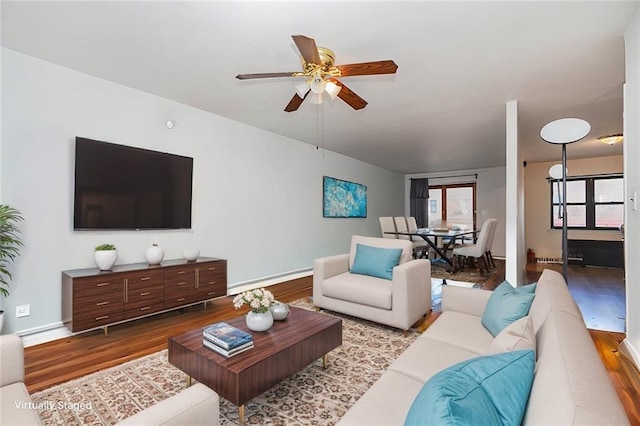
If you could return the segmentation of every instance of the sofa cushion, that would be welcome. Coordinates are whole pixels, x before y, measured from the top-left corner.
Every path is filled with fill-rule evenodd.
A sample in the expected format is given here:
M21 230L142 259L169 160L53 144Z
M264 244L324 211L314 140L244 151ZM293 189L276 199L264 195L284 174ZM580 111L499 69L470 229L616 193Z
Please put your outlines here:
M529 315L512 323L506 327L495 337L486 354L494 354L518 350L533 350L535 355L536 349L536 337L534 332L532 319Z
M405 425L415 425L438 424L449 425L472 424L496 424L519 425L522 421L534 376L535 357L531 350L510 352L474 358L454 365L438 373L426 382L413 402L405 420Z
M507 326L513 322L527 315L535 295L527 289L517 288L512 287L506 280L494 290L487 303L481 321L482 325L495 337Z
M356 253L353 264L351 268L351 273L371 276L391 280L393 272L393 268L399 264L400 257L402 253L402 249L398 248L383 248L370 246L358 243L356 246Z
M446 343L450 346L458 347L474 353L477 356L486 354L487 349L495 337L481 324L479 317L454 311L447 311L442 313L438 319L429 327L425 333L432 340L438 340Z
M0 424L5 425L19 425L23 426L30 425L40 425L41 423L38 412L34 406L24 383L19 382L7 385L0 388ZM6 359L2 359L3 365Z
M324 280L321 284L323 296L346 301L366 306L389 310L392 308L392 294L393 288L392 281L371 276L355 274L346 272Z

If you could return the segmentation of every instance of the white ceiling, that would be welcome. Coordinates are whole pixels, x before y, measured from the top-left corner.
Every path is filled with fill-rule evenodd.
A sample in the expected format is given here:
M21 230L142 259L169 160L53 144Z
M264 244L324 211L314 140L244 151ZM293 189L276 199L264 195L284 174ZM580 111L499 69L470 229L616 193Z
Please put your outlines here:
M590 122L593 129L586 139L568 147L568 159L622 154L622 145L610 147L595 140L600 135L622 132L622 85L624 81L624 32L640 1L610 2L399 2L395 1L289 2L169 2L132 1L118 2L2 2L2 45L17 51L315 145L397 172L415 173L505 166L505 102L518 99L520 137L524 142L524 159L529 162L559 160L560 148L541 141L538 130L551 119L580 116ZM300 33L335 51L337 64L393 59L400 67L395 75L345 77L341 81L370 103L364 110L355 111L339 99L325 103L321 109L307 101L294 114L282 111L294 92L294 78L237 81L237 73L300 71L300 59L290 35ZM317 126L324 121L323 132Z

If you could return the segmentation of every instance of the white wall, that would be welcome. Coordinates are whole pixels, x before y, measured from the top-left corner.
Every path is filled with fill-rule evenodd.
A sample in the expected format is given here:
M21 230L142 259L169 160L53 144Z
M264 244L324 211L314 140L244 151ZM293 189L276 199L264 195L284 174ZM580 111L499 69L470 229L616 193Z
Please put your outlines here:
M535 250L536 257L562 259L562 229L550 229L550 187L547 180L549 168L556 164L560 164L560 157L557 161L551 162L529 163L525 169L525 208L527 213L526 222L526 247ZM568 177L575 176L596 174L623 173L623 156L617 156L584 159L567 160ZM568 229L568 239L605 240L618 241L622 240L622 234L616 230L605 230L593 231ZM567 148L569 154L572 147L571 143Z
M405 210L404 215L409 215L410 179L415 178L429 178L429 185L435 185L476 182L476 191L477 205L476 222L479 229L486 219L495 218L499 221L494 239L493 254L497 257L505 257L505 230L506 192L505 167L497 167L497 168L461 170L446 172L414 174L406 175L405 188ZM442 176L473 175L477 173L477 181L473 176L456 178L437 178Z
M632 200L638 202L637 198L640 193L640 170L638 166L640 162L640 9L638 9L625 33L625 72L626 76L624 108L624 163L625 185L625 275L627 307L626 311L627 325L627 335L621 346L621 351L635 362L636 367L640 369L640 291L640 265L637 260L640 252L640 210L640 205L636 208Z
M118 263L143 262L145 249L155 242L165 249L165 258L179 258L183 249L189 246L199 246L201 255L228 259L229 286L289 273L310 270L314 258L347 251L350 234L379 235L378 215L402 214L404 176L329 152L322 153L313 146L236 122L149 94L93 77L6 49L2 49L2 123L1 202L18 208L26 218L22 228L25 247L12 269L11 296L0 302L7 313L4 332L44 329L61 321L61 270L94 267L93 246L107 242L117 245L119 256ZM74 136L80 136L194 157L193 202L193 229L189 231L95 231L73 232L72 227ZM368 187L368 219L322 219L322 175L327 175L364 184ZM31 304L31 316L15 319L15 305ZM164 124L169 118L176 123L170 131Z

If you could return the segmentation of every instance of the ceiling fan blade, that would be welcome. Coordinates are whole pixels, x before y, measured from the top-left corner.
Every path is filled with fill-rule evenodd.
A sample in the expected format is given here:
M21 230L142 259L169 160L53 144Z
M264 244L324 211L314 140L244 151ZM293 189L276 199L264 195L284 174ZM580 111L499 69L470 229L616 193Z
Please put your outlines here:
M314 39L301 35L292 35L292 38L297 47L306 63L311 63L320 65L321 62L317 47Z
M294 72L280 72L278 73L265 73L243 74L239 74L235 77L240 80L249 79L267 78L278 77L293 77Z
M293 96L288 104L285 108L284 111L289 112L293 112L297 110L303 102L307 95L308 95L309 91L308 90L303 99L297 93Z
M352 91L340 81L333 79L332 81L341 87L341 89L337 96L340 98L354 109L357 110L364 108L369 103Z
M393 60L382 60L384 61L380 61L341 65L336 66L341 72L341 77L350 76L384 74L394 74L398 67Z

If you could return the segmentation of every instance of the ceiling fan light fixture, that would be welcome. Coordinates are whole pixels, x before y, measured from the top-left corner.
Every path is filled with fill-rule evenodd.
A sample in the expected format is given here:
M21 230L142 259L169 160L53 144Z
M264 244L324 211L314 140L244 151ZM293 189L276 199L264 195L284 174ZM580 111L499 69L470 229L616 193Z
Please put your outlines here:
M317 93L311 93L310 100L311 103L316 104L322 104L323 102L323 94L321 93L315 94Z
M305 81L306 82L302 82L295 85L295 89L300 98L304 98L307 93L309 90L309 82Z
M340 91L342 87L330 81L326 83L325 90L329 95L332 100L336 98Z
M324 91L327 84L327 83L322 77L319 73L315 73L312 77L309 84L311 91L315 94L320 94Z
M602 136L597 139L601 141L601 142L609 145L613 145L622 141L623 139L623 134L619 134L610 135L606 136Z

